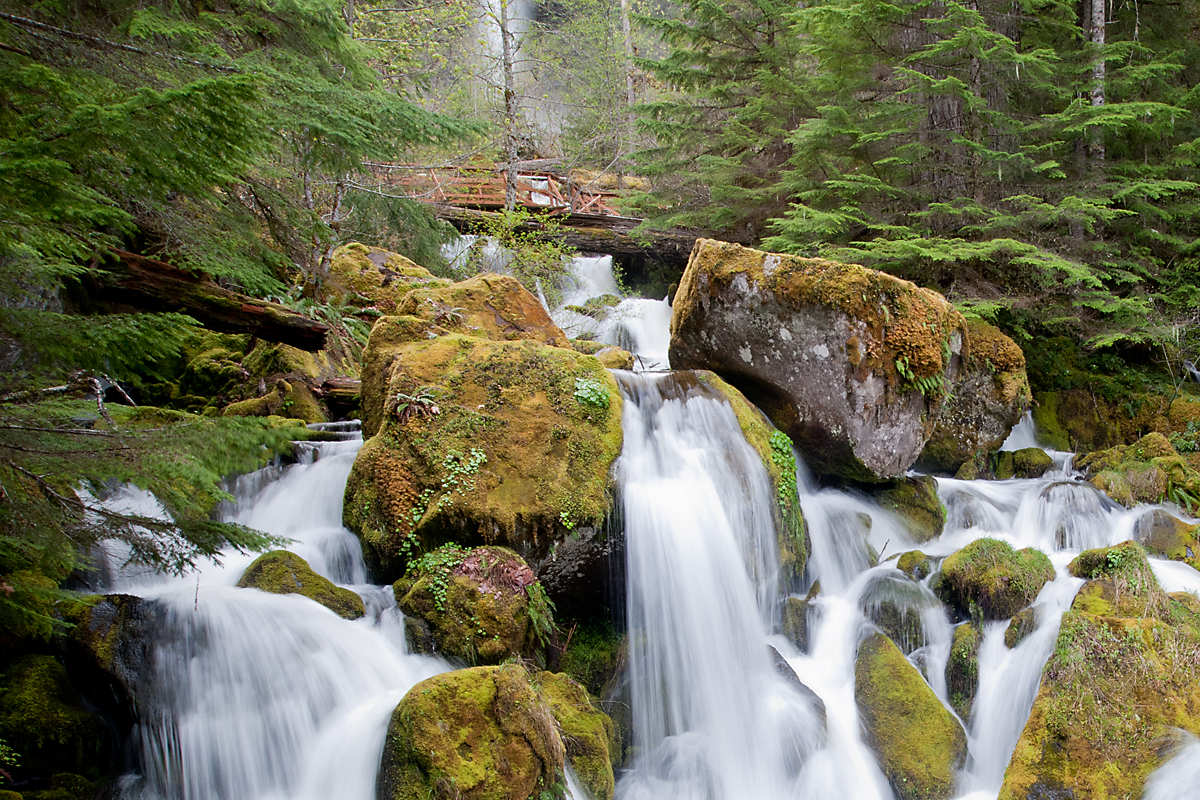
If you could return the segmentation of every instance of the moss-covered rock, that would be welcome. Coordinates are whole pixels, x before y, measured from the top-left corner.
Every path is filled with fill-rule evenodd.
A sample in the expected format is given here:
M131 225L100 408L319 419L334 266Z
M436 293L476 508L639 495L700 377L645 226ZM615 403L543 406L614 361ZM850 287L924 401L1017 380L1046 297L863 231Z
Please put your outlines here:
M516 553L501 547L481 547L465 550L455 545L446 545L413 562L404 576L392 586L398 604L404 615L410 643L419 652L433 652L469 664L497 664L514 656L544 661L546 645L555 634L552 610L543 590L532 570Z
M968 721L978 687L978 657L982 639L982 633L978 625L971 620L957 626L954 630L950 652L945 671L948 696L951 705L963 720Z
M908 661L892 641L882 634L874 634L860 644L855 667L855 695L867 742L878 755L881 768L898 797L908 800L938 800L953 796L956 773L967 755L966 736L960 723L941 703L918 672Z
M775 430L765 415L738 390L713 372L706 370L695 370L694 374L701 385L723 397L732 408L747 442L757 451L772 482L777 501L774 511L777 535L777 551L780 563L779 580L781 594L788 594L799 589L811 550L811 546L797 493L797 468L791 440L783 432ZM681 380L688 380L683 372L677 373Z
M464 545L501 544L511 547L530 563L557 604L568 610L589 605L601 592L612 544L603 525L611 506L610 468L621 449L621 398L613 377L595 357L542 342L565 340L536 300L515 281L497 276L484 276L440 290L413 290L400 310L429 314L385 317L377 321L365 352L362 391L365 435L372 437L359 452L346 489L344 521L363 540L367 553L385 573L398 578L410 558L450 540ZM436 307L450 303L459 310L436 323Z
M270 391L261 396L235 402L225 406L222 410L223 416L279 416L302 420L306 423L325 422L329 419L308 386L299 381L286 381L281 378L276 381Z
M333 582L315 572L303 558L289 551L278 550L263 554L248 566L237 583L237 587L258 589L265 592L277 594L299 594L325 606L346 619L357 619L365 614L363 599L353 591L336 586Z
M351 242L334 250L330 266L330 273L325 288L328 301L371 309L391 314L410 289L421 287L442 288L450 285L450 281L436 277L423 267L403 256L377 247Z
M1026 608L1014 616L1006 628L1004 638L1006 646L1010 649L1015 647L1036 629L1037 622L1036 611L1032 608Z
M809 643L808 616L810 605L809 600L789 595L784 601L782 612L782 633L788 640L802 652L807 652Z
M933 571L933 563L929 556L919 550L912 550L901 554L897 560L896 567L914 580L921 581Z
M999 449L1031 400L1024 355L1015 342L995 327L976 319L968 319L966 323L967 347L963 373L955 385L952 393L938 411L936 425L917 462L918 468L952 474L980 454L992 453Z
M1185 562L1200 571L1200 525L1189 524L1162 509L1155 509L1140 517L1135 526L1134 536L1136 541L1153 554L1172 560Z
M1040 477L1053 466L1053 460L1043 449L1034 447L1013 451L1002 451L995 454L994 461L993 475L996 480L1006 480L1014 478L1023 479Z
M153 672L155 657L153 634L156 626L155 603L135 596L115 594L88 597L71 609L67 619L74 624L68 639L68 651L73 665L77 665L80 672L89 674L100 690L91 693L99 699L111 699L112 705L104 708L122 727L131 726L137 720L133 698L137 696L139 688Z
M113 767L114 748L108 730L100 717L86 707L61 663L54 656L29 654L18 658L4 667L0 677L0 739L20 755L20 764L11 770L15 780L44 779L57 772L75 772L97 780Z
M1115 501L1127 507L1141 503L1176 502L1183 506L1200 507L1200 473L1178 454L1166 436L1156 432L1147 435L1130 445L1121 445L1082 456L1077 462L1077 466L1084 471L1090 483L1106 493Z
M1055 650L1045 668L1038 696L1007 770L999 797L1003 800L1023 800L1028 797L1140 798L1147 776L1162 762L1164 747L1174 728L1200 732L1200 674L1197 670L1197 655L1200 651L1200 607L1161 592L1138 547L1133 542L1082 554L1071 570L1077 574L1102 576L1085 584L1062 620Z
M934 478L926 476L911 476L885 484L886 488L874 493L875 498L881 507L899 516L905 527L915 542L923 543L942 536L945 520L945 511L937 492L937 483Z
M1033 547L1015 551L1007 542L982 537L946 558L941 565L942 578L938 590L946 601L956 607L960 613L969 616L974 605L985 619L1003 619L1011 617L1034 600L1046 582L1054 578L1055 572L1048 556Z
M547 702L561 733L566 759L592 800L612 800L615 786L613 759L619 754L614 721L594 707L585 688L563 673L541 672L536 679L539 693Z
M526 340L566 347L570 347L568 338L552 320L539 300L524 288L515 278L485 273L441 288L417 288L407 294L397 307L396 315L421 320L429 330L435 333L438 328L500 341Z
M378 800L426 800L430 798L460 798L464 800L528 800L562 785L565 751L553 714L545 700L539 696L522 665L510 665L478 667L440 674L417 684L404 697L391 717L377 782Z
M958 379L966 340L966 321L940 295L889 275L856 265L754 251L734 244L698 239L674 301L670 358L673 368L710 368L741 390L796 442L814 472L870 482L900 476L914 462L933 430L935 417L949 386Z

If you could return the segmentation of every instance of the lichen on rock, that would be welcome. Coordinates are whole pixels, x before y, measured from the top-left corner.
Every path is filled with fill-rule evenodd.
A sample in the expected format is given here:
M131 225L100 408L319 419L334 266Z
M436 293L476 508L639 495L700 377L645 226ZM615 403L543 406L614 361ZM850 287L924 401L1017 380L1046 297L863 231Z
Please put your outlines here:
M365 612L363 600L354 591L336 586L332 581L315 572L303 558L287 550L277 550L263 554L248 566L237 583L238 587L256 589L273 594L299 594L325 606L347 620L361 618Z
M914 462L933 429L933 419L951 384L957 379L966 342L966 321L939 295L889 275L859 266L755 251L732 244L698 239L675 297L670 356L674 368L710 368L747 394L798 445L813 471L869 482L899 476Z
M412 562L406 574L392 586L399 607L403 613L410 643L418 652L433 652L470 665L496 664L514 657L544 662L546 647L555 634L552 607L531 568L515 553L503 547L480 547L469 550L450 544L437 549Z
M392 313L410 289L421 287L440 288L450 285L450 281L436 277L427 270L404 256L379 248L352 241L337 248L333 253L330 265L330 273L325 286L327 298L345 305L372 308L385 313Z
M879 756L880 766L896 794L904 800L942 800L953 796L957 771L967 756L966 736L961 724L943 705L916 669L886 635L877 632L860 643L855 668L855 697L862 720L866 741Z
M946 558L941 565L941 580L935 590L940 592L944 600L954 606L965 616L972 616L973 605L985 619L1005 619L1011 617L1034 600L1046 582L1054 578L1055 572L1049 557L1033 547L1015 551L1007 542L989 538L980 538Z
M994 458L993 475L996 480L1021 479L1038 478L1045 474L1053 465L1053 459L1041 448L1034 447L1011 451L1003 451L996 453Z
M538 694L525 668L517 664L471 668L444 673L420 682L407 693L393 713L387 732L377 783L377 800L418 800L460 798L464 800L525 800L562 789L565 751L550 705Z
M969 620L958 625L954 630L949 657L947 661L945 676L950 704L963 720L969 720L973 703L978 687L979 672L978 667L979 650L982 642L982 632L975 622Z

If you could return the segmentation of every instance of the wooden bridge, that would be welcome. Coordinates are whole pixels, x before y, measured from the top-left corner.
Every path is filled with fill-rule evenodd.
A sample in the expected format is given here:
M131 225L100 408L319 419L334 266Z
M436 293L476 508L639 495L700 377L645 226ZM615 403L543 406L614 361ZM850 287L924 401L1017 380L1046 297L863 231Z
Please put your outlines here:
M516 183L517 205L537 213L521 223L521 229L536 234L546 229L538 217L552 216L558 221L547 234L580 251L611 254L625 263L660 261L683 268L699 233L681 229L634 231L644 220L620 215L619 201L633 192L649 190L649 182L643 178L581 169L519 169ZM503 170L490 163L453 167L436 167L378 163L367 164L381 189L391 190L433 205L435 216L449 222L465 234L485 230L505 204L506 177ZM539 162L524 162L526 167Z
M515 185L517 204L528 209L555 214L578 213L605 216L621 216L618 209L619 199L631 191L649 188L645 179L606 172L578 169L536 170L522 169L517 171ZM368 167L383 188L401 191L417 200L472 209L493 211L504 208L507 183L507 173L493 164L436 167L381 163L368 163Z

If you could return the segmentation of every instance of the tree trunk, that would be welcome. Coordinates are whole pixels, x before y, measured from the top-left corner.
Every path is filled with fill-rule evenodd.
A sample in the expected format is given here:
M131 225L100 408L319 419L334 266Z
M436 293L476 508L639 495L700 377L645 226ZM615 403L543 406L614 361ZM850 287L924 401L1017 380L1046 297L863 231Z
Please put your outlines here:
M1105 82L1106 66L1103 53L1106 34L1106 0L1091 0L1090 35L1094 50L1092 73L1091 104L1094 108L1105 105ZM1089 155L1094 162L1103 162L1105 158L1104 132L1100 126L1094 126L1091 131L1091 140L1089 148Z
M89 297L119 308L126 307L150 311L186 313L210 329L230 333L249 333L266 340L290 345L304 350L315 351L324 348L329 327L324 324L297 314L283 306L238 294L172 265L129 252L112 250L113 257L91 273L86 281Z
M510 28L509 9L509 0L499 0L499 23L501 38L503 85L505 108L505 210L510 212L515 209L518 153L517 130L519 108L516 90L514 65L515 55L515 46Z
M624 164L626 155L632 151L635 131L633 108L636 102L635 87L632 58L633 51L629 0L621 0L621 12L624 46L627 108L625 118L625 143L619 148L618 157L618 188L624 188L623 184Z

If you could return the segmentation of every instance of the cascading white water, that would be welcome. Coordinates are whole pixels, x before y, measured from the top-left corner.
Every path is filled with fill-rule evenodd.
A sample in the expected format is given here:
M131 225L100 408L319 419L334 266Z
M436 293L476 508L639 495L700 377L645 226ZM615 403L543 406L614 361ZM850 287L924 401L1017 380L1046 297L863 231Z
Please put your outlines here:
M124 796L131 799L314 800L374 800L375 779L390 713L413 683L447 668L441 660L406 654L402 620L387 589L363 586L364 570L357 540L341 526L343 488L361 441L349 441L302 448L300 464L243 477L234 490L238 501L227 518L295 540L289 547L307 559L314 569L363 593L373 614L352 623L300 595L273 595L232 586L252 557L231 553L223 565L205 567L195 579L118 586L155 601L155 655L138 697L140 770L123 780Z
M746 443L729 404L683 385L678 377L622 375L619 379L625 399L624 444L617 471L626 529L630 678L637 757L618 785L617 796L626 800L741 798L760 800L795 797L805 784L804 763L820 741L819 722L810 702L781 677L772 666L766 641L775 607L775 551L771 484L757 453Z
M1200 786L1200 739L1184 731L1180 731L1181 742L1170 759L1158 768L1148 779L1142 800L1180 800L1195 796Z
M576 338L584 336L628 350L637 356L636 369L664 369L668 368L669 331L671 307L667 301L633 297L622 298L614 307L596 309L593 317L573 311L569 306L582 307L588 300L610 296L621 298L623 294L616 280L611 255L591 257L580 256L573 259L560 307L552 310L552 318L568 335Z

